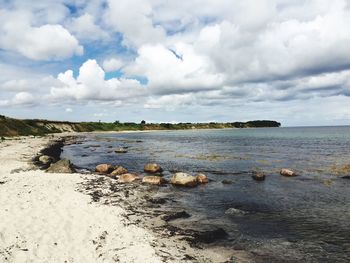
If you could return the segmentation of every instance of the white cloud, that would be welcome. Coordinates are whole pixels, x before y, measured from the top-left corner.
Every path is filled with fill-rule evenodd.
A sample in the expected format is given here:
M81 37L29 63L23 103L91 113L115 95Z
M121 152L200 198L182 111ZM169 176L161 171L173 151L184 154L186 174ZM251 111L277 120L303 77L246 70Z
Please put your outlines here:
M110 72L119 70L123 65L124 63L120 60L115 58L111 58L103 61L103 68L106 72Z
M15 95L12 99L8 100L0 100L0 106L29 106L34 105L36 101L35 100L34 96L31 93L27 92L20 92L16 94Z
M71 22L68 25L68 27L72 33L74 33L79 39L88 40L101 40L106 39L110 36L109 35L106 31L102 30L99 26L95 24L94 17L90 14L86 13L76 18L73 18Z
M71 70L59 74L57 79L60 81L61 85L56 87L52 87L50 91L49 99L54 100L68 99L79 100L115 101L122 100L140 96L144 93L144 89L136 79L114 78L105 81L105 71L97 64L96 60L87 60L80 68L78 77L75 79Z
M196 91L212 89L220 87L224 81L222 74L218 73L215 73L210 60L205 56L197 54L194 50L192 46L184 43L178 43L174 45L173 50L161 45L143 45L138 51L139 56L136 59L134 64L124 69L128 74L135 75L142 75L147 77L149 86L155 93L166 94Z
M108 0L108 9L105 16L105 22L111 26L114 31L121 32L124 38L124 43L128 46L139 46L148 43L159 43L165 39L165 30L160 26L153 25L152 14L152 6L149 0L120 0L116 1L112 0Z
M55 25L49 24L38 26L31 26L31 14L23 11L13 12L2 11L2 15L0 19L0 47L4 49L17 52L28 58L35 60L49 60L53 59L56 60L68 58L74 55L82 55L83 51L83 47L79 45L78 40L73 36L62 26L58 24Z
M66 107L65 112L69 113L73 112L73 109L71 108L67 108Z

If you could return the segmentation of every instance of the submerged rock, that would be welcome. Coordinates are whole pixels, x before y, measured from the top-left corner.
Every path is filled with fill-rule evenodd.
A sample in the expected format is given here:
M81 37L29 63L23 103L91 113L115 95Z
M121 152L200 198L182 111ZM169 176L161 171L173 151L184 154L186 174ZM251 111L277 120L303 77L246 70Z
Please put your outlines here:
M183 218L188 218L192 216L185 211L180 211L182 212L177 212L162 216L162 219L167 222L178 219Z
M298 174L291 170L287 169L281 169L280 172L280 174L287 177L291 177L298 176Z
M147 173L159 173L163 171L161 167L159 167L161 166L155 163L149 163L144 166L144 171Z
M167 183L167 181L163 178L159 176L146 176L142 179L142 183L150 184L155 185L162 185Z
M198 182L197 177L193 176L190 175L185 173L179 172L180 173L175 173L171 179L171 183L174 185L182 186L193 187L198 185Z
M197 178L198 183L205 184L209 182L209 181L206 175L202 173L200 173L196 175L196 180Z
M266 176L265 175L264 173L260 172L255 172L252 176L253 179L257 181L264 181Z
M121 183L129 183L133 182L137 180L140 180L140 178L138 174L129 173L125 173L127 174L120 175L118 179L118 182Z
M71 164L70 160L66 159L62 159L55 163L52 163L48 169L47 168L47 172L52 173L74 173L75 171L72 164Z
M207 244L215 242L219 240L227 238L228 236L227 232L222 228L216 228L218 229L210 230L202 232L195 233L193 236L194 237L196 242L203 243L207 243Z
M128 173L128 170L122 166L118 166L112 171L111 175L114 176L120 175Z
M107 174L113 171L114 167L110 164L100 164L96 166L95 171L99 173Z
M230 184L233 184L234 182L230 180L224 180L223 179L222 184L228 184L226 185Z

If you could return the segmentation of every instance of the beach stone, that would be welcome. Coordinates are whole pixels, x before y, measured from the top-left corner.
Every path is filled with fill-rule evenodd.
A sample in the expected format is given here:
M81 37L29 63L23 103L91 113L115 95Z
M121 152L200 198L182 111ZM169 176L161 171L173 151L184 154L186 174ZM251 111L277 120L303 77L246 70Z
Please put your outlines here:
M147 173L158 173L162 172L162 169L158 164L154 163L149 163L144 166L144 171Z
M128 170L122 166L117 166L113 171L111 174L113 176L115 176L124 174L128 173Z
M265 175L265 174L261 172L257 172L253 174L252 177L254 180L259 181L264 181L266 176Z
M39 157L39 160L42 164L47 165L52 163L53 162L53 158L47 155L43 155Z
M196 176L198 183L205 184L209 182L209 181L206 175L202 173L198 173Z
M111 172L112 172L114 167L110 164L100 164L96 166L95 171L99 173L102 173L107 174Z
M293 177L299 175L294 172L294 171L287 169L281 169L280 172L281 175L288 177Z
M197 177L189 175L190 174L180 172L179 173L175 173L171 179L171 184L181 186L193 187L198 185Z
M66 159L62 159L55 163L52 163L48 169L47 170L48 173L74 173L75 171L72 164L71 164L70 160Z
M139 175L137 174L129 173L125 173L127 174L120 175L118 179L118 182L121 183L130 183L140 179Z
M162 185L167 183L167 181L163 178L159 176L146 176L142 179L142 183L150 184L155 185Z

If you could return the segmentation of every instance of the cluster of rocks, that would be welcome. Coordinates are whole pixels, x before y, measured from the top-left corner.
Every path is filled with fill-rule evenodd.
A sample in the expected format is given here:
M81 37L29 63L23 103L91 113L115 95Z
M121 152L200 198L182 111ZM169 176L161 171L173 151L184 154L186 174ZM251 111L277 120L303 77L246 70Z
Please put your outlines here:
M299 174L292 170L283 168L283 169L280 170L280 175L287 177L294 177L299 175ZM264 173L260 172L254 172L252 176L253 179L257 181L264 181L266 177Z
M114 166L110 164L100 164L96 166L95 171L100 174L109 176L113 178L118 180L119 183L129 183L137 181L140 181L145 184L156 185L164 185L169 183L169 181L162 177L163 170L159 164L153 163L149 163L144 166L144 172L148 174L141 178L140 174L134 173L130 173L125 167L118 165L119 166ZM171 177L170 182L173 185L179 186L194 187L200 184L205 184L209 182L208 177L204 174L200 173L195 176L182 172L178 172Z
M75 173L76 171L72 163L67 159L60 159L60 157L64 144L71 144L76 143L76 137L67 137L65 138L58 139L49 143L45 148L41 150L40 154L34 157L32 161L37 166L41 169L46 171L50 173Z

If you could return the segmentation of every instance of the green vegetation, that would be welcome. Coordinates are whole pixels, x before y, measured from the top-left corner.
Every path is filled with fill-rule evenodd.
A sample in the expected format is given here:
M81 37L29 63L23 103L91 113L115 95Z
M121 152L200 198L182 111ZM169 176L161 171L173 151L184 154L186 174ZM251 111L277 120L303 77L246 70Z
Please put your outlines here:
M43 135L53 133L58 133L68 131L84 132L101 131L125 131L148 130L170 130L203 129L213 129L236 128L272 127L280 127L280 123L273 121L269 121L265 120L261 121L238 122L228 123L218 123L214 122L206 123L178 123L174 124L170 123L146 123L144 120L139 123L127 122L123 123L119 121L115 121L114 123L96 122L66 122L42 120L37 119L31 120L21 120L10 118L0 115L0 136Z

